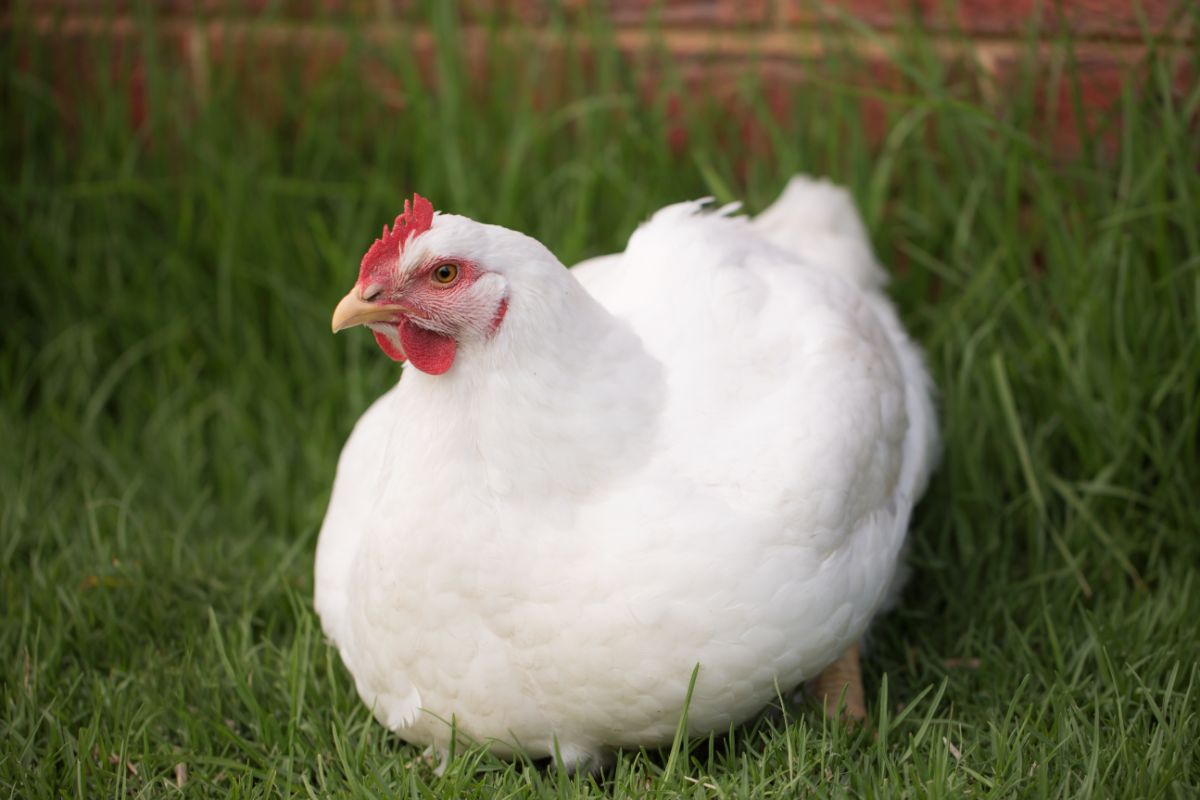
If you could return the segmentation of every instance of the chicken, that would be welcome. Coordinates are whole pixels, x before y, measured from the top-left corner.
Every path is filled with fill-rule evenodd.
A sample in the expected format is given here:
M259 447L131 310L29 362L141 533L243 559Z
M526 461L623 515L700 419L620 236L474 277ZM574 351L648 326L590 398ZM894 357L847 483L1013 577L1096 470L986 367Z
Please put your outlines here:
M881 289L885 281L849 195L827 182L795 177L777 203L752 220L693 201L665 207L635 231L625 251L566 269L544 245L520 233L434 210L418 195L363 258L357 282L333 313L333 331L366 324L387 356L415 367L362 415L342 452L316 555L315 607L364 700L380 722L403 738L446 754L451 738L484 743L500 755L550 756L569 770L602 766L616 748L663 745L673 739L693 681L686 722L692 735L725 730L755 714L778 693L821 674L857 674L857 644L871 620L894 596L912 506L925 488L938 445L928 372Z

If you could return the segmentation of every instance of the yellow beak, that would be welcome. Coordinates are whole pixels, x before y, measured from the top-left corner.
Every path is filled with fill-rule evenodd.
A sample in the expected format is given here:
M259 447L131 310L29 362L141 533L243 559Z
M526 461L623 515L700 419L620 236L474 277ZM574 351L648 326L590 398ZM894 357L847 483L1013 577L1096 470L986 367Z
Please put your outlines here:
M355 287L338 303L333 313L332 322L332 332L336 333L347 328L373 322L395 322L398 314L403 312L402 308L396 305L377 303L369 303L361 298L358 287Z

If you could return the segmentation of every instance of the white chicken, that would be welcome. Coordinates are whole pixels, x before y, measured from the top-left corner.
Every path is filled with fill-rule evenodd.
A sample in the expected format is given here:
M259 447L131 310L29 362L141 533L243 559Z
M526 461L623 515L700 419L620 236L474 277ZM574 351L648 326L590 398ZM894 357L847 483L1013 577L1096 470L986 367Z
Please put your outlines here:
M445 754L452 740L482 742L501 755L551 756L566 768L597 767L617 748L668 744L676 732L695 670L687 720L689 734L723 731L753 715L778 694L825 671L833 697L857 676L857 642L893 592L912 507L924 490L938 445L930 382L921 358L880 288L885 282L848 193L826 182L796 176L776 203L752 221L696 201L667 206L638 228L624 252L566 269L542 244L520 233L441 212L418 196L364 256L356 285L334 311L333 330L365 323L388 355L416 367L363 414L343 450L317 550L315 608L376 719L403 738ZM851 685L851 713L861 713L861 690Z

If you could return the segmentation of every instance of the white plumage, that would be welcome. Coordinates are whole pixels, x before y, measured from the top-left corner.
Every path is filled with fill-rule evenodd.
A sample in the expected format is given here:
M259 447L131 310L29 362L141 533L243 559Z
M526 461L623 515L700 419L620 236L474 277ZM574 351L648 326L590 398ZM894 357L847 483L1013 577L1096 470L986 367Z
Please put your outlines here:
M687 718L691 733L725 730L816 673L857 640L891 592L913 504L924 489L935 455L937 434L927 373L881 288L885 281L848 194L826 182L796 177L776 203L752 221L691 202L664 207L634 233L625 252L565 269L543 246L521 234L442 213L404 244L391 266L361 277L354 296L370 300L382 273L399 286L432 262L477 265L480 278L462 291L463 309L416 318L452 341L452 365L440 375L411 369L360 418L342 453L317 552L315 604L323 625L378 720L407 740L445 751L451 736L487 743L497 752L560 757L569 767L598 762L615 747L668 744L676 731L693 668L700 665ZM501 319L489 329L473 319Z

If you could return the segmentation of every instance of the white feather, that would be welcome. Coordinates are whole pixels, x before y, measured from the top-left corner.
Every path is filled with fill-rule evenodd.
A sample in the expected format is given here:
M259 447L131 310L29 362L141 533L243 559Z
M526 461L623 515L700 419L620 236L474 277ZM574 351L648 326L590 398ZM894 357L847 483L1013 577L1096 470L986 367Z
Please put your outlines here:
M859 636L892 594L912 506L923 490L936 454L936 425L925 367L889 301L877 291L884 281L848 195L827 183L796 177L778 202L754 220L733 216L735 204L705 213L703 200L664 207L634 233L626 251L567 270L528 237L444 214L416 241L427 251L466 257L502 276L509 286L509 313L492 340L464 342L451 371L434 377L412 369L360 419L343 452L317 552L315 603L325 629L379 720L407 740L446 749L452 734L538 757L559 753L568 764L592 763L614 747L659 745L672 740L694 667L700 665L688 717L692 733L726 729L826 666Z

